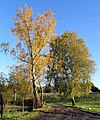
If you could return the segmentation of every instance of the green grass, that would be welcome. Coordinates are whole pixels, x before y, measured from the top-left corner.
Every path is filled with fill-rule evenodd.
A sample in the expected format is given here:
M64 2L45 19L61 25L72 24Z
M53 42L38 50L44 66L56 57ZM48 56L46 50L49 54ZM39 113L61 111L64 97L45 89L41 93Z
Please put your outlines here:
M6 108L4 110L3 119L5 120L9 119L7 120L31 120L29 119L34 118L40 116L42 114L44 114L42 113L48 111L52 110L52 107L51 106L47 104L46 106L43 106L43 108L36 109L35 108L33 112L30 112L26 111L23 113L19 110L21 110L21 107L13 106L6 106Z
M96 94L98 93L92 93L88 96L80 97L79 100L78 99L76 103L77 107L79 107L80 109L80 107L84 110L92 112L100 113L100 93Z
M79 104L81 103L77 104L77 107L85 111L87 111L95 113L100 113L100 107L98 106L99 107L92 105Z

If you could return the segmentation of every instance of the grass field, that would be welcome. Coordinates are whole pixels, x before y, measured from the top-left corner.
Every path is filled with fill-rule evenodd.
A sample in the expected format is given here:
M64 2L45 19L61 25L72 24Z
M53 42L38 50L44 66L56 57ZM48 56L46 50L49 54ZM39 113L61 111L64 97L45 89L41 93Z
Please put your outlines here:
M100 92L99 94L95 93L91 93L90 95L86 97L86 96L80 98L78 102L76 102L77 106L87 111L93 112L100 113Z
M84 110L92 112L100 113L100 93L92 93L87 96L84 96L79 98L75 98L76 103L76 107L77 107ZM44 100L45 100L49 103L57 103L62 104L67 106L71 106L71 102L70 99L66 98L65 98L62 96L56 95L55 93L55 95L51 93L52 94L44 94Z
M51 106L47 104L46 106L43 106L43 108L36 109L35 108L33 112L30 112L26 111L22 113L21 110L21 105L20 107L18 106L19 107L15 106L6 106L4 110L3 119L6 120L31 120L29 119L34 118L38 116L38 117L43 114L43 112L49 111L53 109L52 108Z

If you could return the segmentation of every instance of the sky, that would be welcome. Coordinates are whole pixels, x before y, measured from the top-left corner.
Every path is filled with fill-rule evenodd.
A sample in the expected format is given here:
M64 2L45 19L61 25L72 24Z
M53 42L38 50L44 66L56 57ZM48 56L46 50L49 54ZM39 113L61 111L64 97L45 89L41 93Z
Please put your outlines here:
M76 32L77 33L79 38L83 38L88 47L90 52L92 55L91 59L95 61L96 65L96 71L92 78L92 81L96 87L100 88L100 44L100 0L0 0L0 44L3 42L10 42L11 44L11 46L13 46L16 40L14 36L10 34L10 28L14 26L13 19L17 12L17 9L22 6L23 8L26 3L27 3L29 7L30 7L33 9L34 13L33 17L36 17L37 14L41 14L49 9L50 9L55 13L54 16L57 22L55 27L56 29L57 35L61 35L62 34L66 31L72 32ZM3 72L7 74L9 72L7 66L11 66L11 65L15 64L15 60L14 60L9 56L7 56L2 53L0 53L0 72Z

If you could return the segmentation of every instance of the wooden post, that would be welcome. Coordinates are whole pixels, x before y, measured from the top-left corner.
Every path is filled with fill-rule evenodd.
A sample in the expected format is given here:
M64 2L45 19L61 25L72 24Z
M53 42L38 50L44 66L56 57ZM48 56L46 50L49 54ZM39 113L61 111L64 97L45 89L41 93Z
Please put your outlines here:
M0 108L1 120L3 116L3 99L1 94L0 97Z

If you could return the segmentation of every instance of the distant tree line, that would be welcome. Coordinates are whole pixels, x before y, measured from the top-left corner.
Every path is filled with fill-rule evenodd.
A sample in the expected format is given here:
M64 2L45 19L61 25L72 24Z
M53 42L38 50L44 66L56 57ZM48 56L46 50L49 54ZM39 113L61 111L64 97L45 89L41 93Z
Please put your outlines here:
M91 88L91 92L99 92L100 94L100 89L93 84Z

